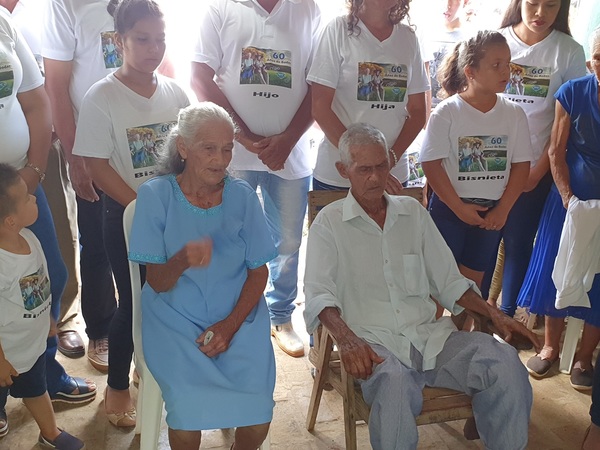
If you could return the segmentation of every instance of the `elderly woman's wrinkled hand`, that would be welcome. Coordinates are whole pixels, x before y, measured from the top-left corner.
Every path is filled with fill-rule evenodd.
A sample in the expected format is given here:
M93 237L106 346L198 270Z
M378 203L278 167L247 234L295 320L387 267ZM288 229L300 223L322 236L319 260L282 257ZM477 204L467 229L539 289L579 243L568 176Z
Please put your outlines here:
M225 319L209 327L196 339L196 343L199 344L199 349L207 356L211 358L217 356L221 353L225 352L229 347L231 341L237 329L236 324L230 319ZM212 331L212 338L210 338L206 344L204 344L206 337Z
M210 238L206 238L199 241L193 241L188 243L184 248L184 256L189 268L190 267L205 267L209 265L212 257L212 241Z

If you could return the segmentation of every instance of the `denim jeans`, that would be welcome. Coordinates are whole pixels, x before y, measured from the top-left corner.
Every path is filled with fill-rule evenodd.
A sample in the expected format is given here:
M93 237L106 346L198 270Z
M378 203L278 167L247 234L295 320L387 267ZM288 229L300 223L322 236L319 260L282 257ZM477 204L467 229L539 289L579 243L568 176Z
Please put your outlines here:
M600 427L600 366L597 365L600 363L600 354L596 359L593 384L592 391L592 403L590 409L590 414L592 423Z
M118 307L111 322L108 335L109 343L109 361L108 384L113 389L122 390L129 389L129 374L133 352L132 321L132 296L127 251L123 227L123 219L124 207L120 204L105 194L103 194L103 222L104 244L112 269L119 297ZM142 286L145 280L145 266L140 266Z
M91 202L76 197L78 210L77 219L80 236L79 241L81 246L80 261L81 283L81 304L82 312L86 325L86 333L90 339L98 339L108 336L108 331L117 306L111 267L104 246L102 219L103 207L103 201Z
M272 325L279 325L290 321L292 313L295 307L293 303L297 295L299 250L302 238L302 231L307 204L307 196L311 176L295 180L285 180L276 175L261 171L235 171L232 175L246 181L255 189L260 186L262 196L264 213L275 244L278 251L278 257L269 262L269 280L265 295L269 308Z
M37 200L38 210L38 219L29 228L36 236L40 242L47 261L52 299L51 314L54 320L58 320L60 309L60 302L67 281L68 273L60 252L53 220L43 188L39 185L34 194ZM55 359L58 343L57 336L47 339L46 360L46 375L48 392L52 395L61 390L69 380L69 377L60 363Z
M339 187L325 183L322 182L318 180L313 177L312 184L312 189L315 190L349 190L349 188L345 187Z
M536 188L529 192L525 192L521 194L511 209L504 227L500 232L504 240L504 268L502 284L501 309L504 313L512 317L515 313L517 305L517 298L525 277L533 249L533 245L544 205L552 183L552 178L549 172L538 184ZM482 283L482 297L487 299L496 263L497 248L487 267Z

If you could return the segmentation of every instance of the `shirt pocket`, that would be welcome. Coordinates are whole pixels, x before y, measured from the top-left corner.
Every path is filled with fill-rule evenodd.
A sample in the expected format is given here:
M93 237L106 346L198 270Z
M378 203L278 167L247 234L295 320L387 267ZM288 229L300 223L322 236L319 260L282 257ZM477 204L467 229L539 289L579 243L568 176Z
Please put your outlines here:
M408 296L427 296L428 285L426 281L424 266L422 263L422 256L418 254L407 254L402 255L403 261L404 290Z

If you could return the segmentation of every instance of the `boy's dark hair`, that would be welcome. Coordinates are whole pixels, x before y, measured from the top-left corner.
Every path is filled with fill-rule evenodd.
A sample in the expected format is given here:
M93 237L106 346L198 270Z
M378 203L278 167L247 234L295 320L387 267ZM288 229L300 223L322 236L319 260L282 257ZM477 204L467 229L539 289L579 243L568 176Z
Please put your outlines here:
M8 190L12 187L19 181L20 177L16 169L9 165L4 163L0 163L0 220L4 219L9 215L15 211L15 200Z

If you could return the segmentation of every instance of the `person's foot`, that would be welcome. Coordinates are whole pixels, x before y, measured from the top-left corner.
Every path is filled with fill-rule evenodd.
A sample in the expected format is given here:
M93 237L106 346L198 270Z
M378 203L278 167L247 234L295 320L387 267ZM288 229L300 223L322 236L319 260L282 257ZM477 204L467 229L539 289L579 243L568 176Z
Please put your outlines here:
M301 339L294 330L291 322L278 325L272 325L271 330L271 334L275 339L278 345L284 352L293 357L299 357L304 356L304 346Z
M539 354L537 354L529 359L526 364L527 371L533 376L537 378L542 378L546 376L554 362L558 360L558 352L550 348L545 346Z
M109 352L108 337L97 339L90 339L89 342L87 356L89 361L93 367L102 372L106 373L108 370L108 350Z
M600 450L600 427L592 423L586 431L582 445L582 450Z
M83 341L81 337L77 331L73 330L65 330L63 331L58 331L57 335L58 339L58 350L64 355L71 358L75 358L83 356L85 353L85 349Z
M9 430L7 416L5 409L1 409L0 412L0 437L2 437L6 436Z
M84 403L91 401L95 398L96 394L97 386L92 380L68 376L68 379L62 387L56 393L49 393L52 402L61 402L73 404Z
M61 450L79 450L85 448L85 443L76 437L71 435L65 431L59 429L60 433L55 438L51 439L45 437L40 433L38 440L38 444L44 447L56 449Z
M576 361L573 366L570 377L570 383L573 388L582 391L588 391L592 389L594 376L594 370L591 363L584 363L581 361Z
M136 425L136 410L132 399L130 395L129 389L123 390L117 390L107 386L104 395L104 404L105 412L109 421L114 425L118 427L131 427Z

